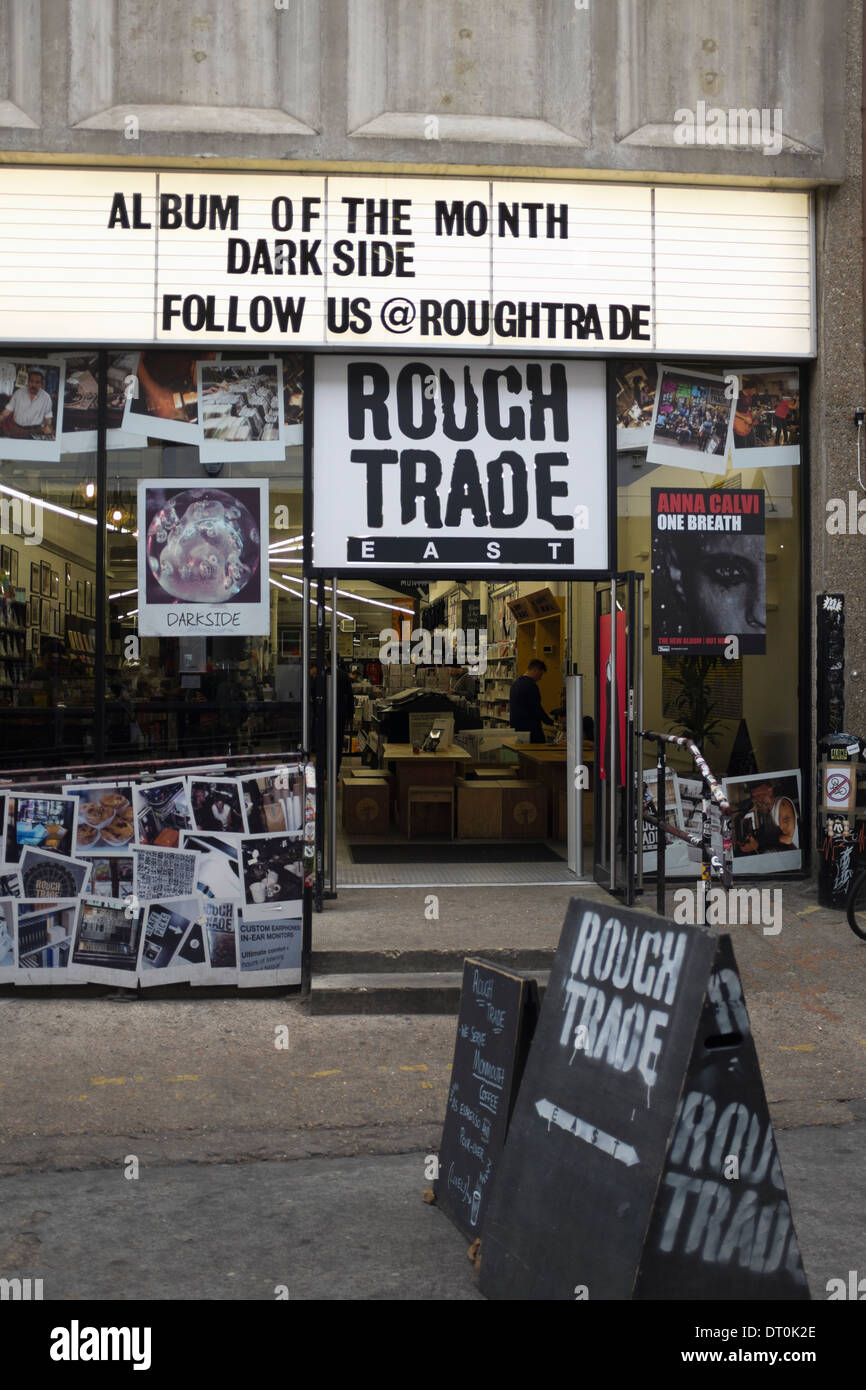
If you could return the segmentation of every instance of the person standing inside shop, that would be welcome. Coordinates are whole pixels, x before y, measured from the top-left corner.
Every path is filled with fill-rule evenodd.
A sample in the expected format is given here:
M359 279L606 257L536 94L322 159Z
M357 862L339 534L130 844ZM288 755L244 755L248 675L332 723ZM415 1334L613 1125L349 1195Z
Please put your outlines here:
M546 664L542 660L534 659L528 665L526 673L514 680L509 693L509 714L511 727L519 732L529 732L531 743L541 743L545 742L542 724L552 725L554 721L544 710L541 703L539 684L547 669Z

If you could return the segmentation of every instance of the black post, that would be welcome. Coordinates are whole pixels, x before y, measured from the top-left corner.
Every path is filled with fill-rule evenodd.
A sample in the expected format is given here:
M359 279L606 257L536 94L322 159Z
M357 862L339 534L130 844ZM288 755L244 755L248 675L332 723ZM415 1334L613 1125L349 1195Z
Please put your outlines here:
M97 467L96 483L97 523L96 530L94 680L93 694L94 702L93 735L95 762L99 764L105 761L105 694L105 662L107 634L106 609L107 594L106 575L107 520L108 508L107 465L108 353L103 348L98 355ZM145 525L144 517L140 517L140 524Z
M328 683L325 676L325 597L324 580L320 572L316 581L316 664L317 668L316 689L323 692L314 699L316 727L315 749L316 761L316 845L314 902L317 913L323 911L324 877L325 809L325 779L327 771L327 695Z
M666 744L660 738L657 743L657 792L656 799L659 821L657 840L657 913L661 916L665 916L666 868L666 835L664 828L666 817Z

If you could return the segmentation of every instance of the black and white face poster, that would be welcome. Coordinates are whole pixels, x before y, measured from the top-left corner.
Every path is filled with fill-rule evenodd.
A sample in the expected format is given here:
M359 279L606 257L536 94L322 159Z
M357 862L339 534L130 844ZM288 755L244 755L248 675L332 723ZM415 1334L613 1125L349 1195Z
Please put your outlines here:
M729 656L766 653L766 596L764 494L761 490L653 488L651 494L652 550L652 653L723 656L733 637L738 641Z
M200 479L161 482L139 481L138 514L141 520L138 543L139 633L143 636L245 636L269 633L269 602L267 562L263 565L263 535L268 529L268 481L229 481L223 486L205 487Z
M482 570L602 572L609 564L607 434L604 364L600 362L534 361L511 358L360 358L333 356L318 360L315 373L314 520L314 564L331 572L418 568L427 573Z

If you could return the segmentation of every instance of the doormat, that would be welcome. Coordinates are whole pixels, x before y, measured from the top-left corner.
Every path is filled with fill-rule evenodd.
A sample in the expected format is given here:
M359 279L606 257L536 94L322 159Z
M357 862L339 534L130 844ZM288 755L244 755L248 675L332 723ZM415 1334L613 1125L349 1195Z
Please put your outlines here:
M407 844L350 844L349 849L354 863L358 865L441 864L564 862L564 858L544 843L532 842L502 842L442 843L414 841Z

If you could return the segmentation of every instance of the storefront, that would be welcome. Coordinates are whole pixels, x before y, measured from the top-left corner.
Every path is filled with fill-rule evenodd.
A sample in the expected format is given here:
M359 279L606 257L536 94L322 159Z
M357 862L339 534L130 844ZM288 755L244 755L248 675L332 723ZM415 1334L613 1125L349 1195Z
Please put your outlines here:
M802 400L805 363L815 356L812 210L807 193L478 179L9 169L0 201L0 495L4 588L0 667L4 766L15 768L296 749L303 739L304 633L314 656L317 585L339 625L338 653L356 677L356 726L343 773L384 772L387 792L361 787L368 825L349 824L347 842L369 837L370 804L388 816L382 839L525 840L533 825L555 846L566 841L562 792L573 770L508 748L510 684L539 659L544 712L561 709L564 677L577 669L587 680L586 715L592 715L596 672L595 584L615 571L646 575L643 629L645 726L688 730L736 795L740 857L754 873L803 868L809 779L803 650L808 584L802 541L808 467ZM451 691L457 664L478 684L436 756L455 748L451 783L421 780L410 734L406 767L376 744L377 702L413 686ZM795 805L797 827L784 843L765 829L783 798ZM694 811L686 763L674 792L684 825Z

